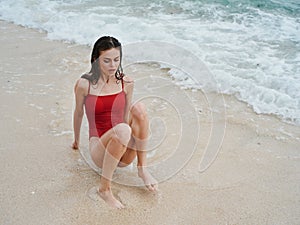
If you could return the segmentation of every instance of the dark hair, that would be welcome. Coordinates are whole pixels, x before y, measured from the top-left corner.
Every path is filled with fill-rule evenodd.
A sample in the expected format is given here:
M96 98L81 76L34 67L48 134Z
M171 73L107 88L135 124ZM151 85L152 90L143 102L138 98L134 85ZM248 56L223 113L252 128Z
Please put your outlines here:
M92 84L96 84L101 76L101 72L99 66L99 59L100 53L101 51L105 51L114 48L118 48L120 51L120 64L118 69L115 74L115 76L118 81L123 79L124 76L122 66L121 64L122 60L122 48L121 44L116 38L108 36L103 36L96 41L93 48L91 56L91 69L89 73L87 74L82 75L81 78L84 78L90 81Z

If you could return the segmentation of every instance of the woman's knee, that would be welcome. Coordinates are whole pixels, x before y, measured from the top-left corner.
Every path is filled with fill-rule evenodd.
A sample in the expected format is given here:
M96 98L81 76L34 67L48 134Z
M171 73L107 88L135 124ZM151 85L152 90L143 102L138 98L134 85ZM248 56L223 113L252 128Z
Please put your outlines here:
M128 142L130 141L131 135L131 128L128 124L124 123L120 123L113 127L114 133L112 138L118 141L123 145L127 146Z
M146 108L146 107L143 103L139 102L136 103L131 107L131 111L130 111L133 118L140 121L147 121L148 119Z

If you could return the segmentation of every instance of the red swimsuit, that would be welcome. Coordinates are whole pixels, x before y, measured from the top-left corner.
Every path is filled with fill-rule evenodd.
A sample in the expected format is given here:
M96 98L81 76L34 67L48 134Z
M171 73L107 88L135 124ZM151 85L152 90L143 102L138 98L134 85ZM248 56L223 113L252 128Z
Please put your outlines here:
M90 83L89 85L88 94L85 99L85 110L87 117L89 125L89 137L100 137L107 131L116 125L120 123L124 122L124 111L126 102L124 88L123 79L122 81L122 91L116 94L100 96L90 94Z

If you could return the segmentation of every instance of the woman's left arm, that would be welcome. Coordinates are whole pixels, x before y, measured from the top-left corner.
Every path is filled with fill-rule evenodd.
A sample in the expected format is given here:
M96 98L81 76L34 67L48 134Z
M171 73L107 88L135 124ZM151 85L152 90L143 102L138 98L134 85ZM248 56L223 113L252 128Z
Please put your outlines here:
M128 124L129 124L129 114L132 102L132 99L134 87L134 83L133 79L127 76L126 75L123 79L124 85L124 89L126 96L126 101L124 115L124 122Z

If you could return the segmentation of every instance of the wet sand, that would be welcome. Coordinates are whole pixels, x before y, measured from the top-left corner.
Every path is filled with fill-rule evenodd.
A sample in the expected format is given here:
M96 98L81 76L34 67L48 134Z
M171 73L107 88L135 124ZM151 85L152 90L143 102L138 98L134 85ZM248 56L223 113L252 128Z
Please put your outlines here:
M76 79L83 73L89 70L90 47L48 40L44 33L0 21L1 63L0 67L1 103L0 184L0 224L152 224L300 224L300 218L300 172L300 128L283 122L273 116L255 114L252 109L232 96L224 96L225 102L222 106L206 100L207 95L217 103L221 103L221 95L183 90L172 82L165 69L161 69L155 64L136 64L125 67L125 72L136 79L136 99L142 98L147 94L146 102L151 119L151 128L152 136L149 162L154 175L160 180L158 194L150 193L136 181L134 166L126 169L117 171L112 188L115 194L127 208L123 210L110 209L94 192L99 183L99 175L86 163L81 154L87 151L87 124L84 120L81 135L81 151L73 151L70 147L73 139L72 126L72 114L74 105L73 86ZM217 157L207 169L200 173L199 166L209 141L221 144ZM223 139L211 140L211 129L226 126ZM175 97L166 100L165 93ZM212 109L218 116L212 119ZM160 89L152 89L161 83ZM223 106L226 110L226 115L221 111ZM188 110L192 105L195 111Z

